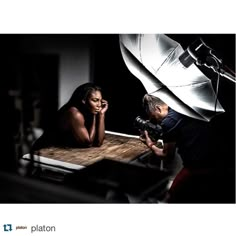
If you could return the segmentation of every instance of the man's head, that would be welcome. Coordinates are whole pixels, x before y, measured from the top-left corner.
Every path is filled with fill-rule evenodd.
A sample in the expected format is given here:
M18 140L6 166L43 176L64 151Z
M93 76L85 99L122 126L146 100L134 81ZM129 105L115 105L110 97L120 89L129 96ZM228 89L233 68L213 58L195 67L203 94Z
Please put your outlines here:
M168 112L168 105L162 101L162 100L157 97L147 94L143 97L143 106L145 110L145 111L149 117L150 121L159 123L167 116Z

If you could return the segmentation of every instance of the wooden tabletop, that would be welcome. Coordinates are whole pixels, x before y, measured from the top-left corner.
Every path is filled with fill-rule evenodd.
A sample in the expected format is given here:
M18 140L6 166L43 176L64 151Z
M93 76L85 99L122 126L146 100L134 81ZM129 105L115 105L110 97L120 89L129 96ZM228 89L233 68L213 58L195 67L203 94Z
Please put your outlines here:
M130 136L126 136L121 134L110 133L106 133L104 142L101 147L79 148L65 148L55 147L45 148L41 149L35 153L37 155L65 162L86 166L90 165L100 160L105 159L115 160L116 161L129 162L145 154L150 152L149 148L141 142L138 138Z

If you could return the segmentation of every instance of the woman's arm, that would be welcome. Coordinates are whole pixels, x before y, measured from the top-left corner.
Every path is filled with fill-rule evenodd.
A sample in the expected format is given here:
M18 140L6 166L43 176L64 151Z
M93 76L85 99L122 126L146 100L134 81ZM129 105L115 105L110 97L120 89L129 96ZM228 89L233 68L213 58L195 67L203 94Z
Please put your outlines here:
M85 123L85 119L82 113L78 111L75 107L73 107L69 109L69 120L72 132L72 133L79 144L83 146L88 147L92 146L93 143L95 138L96 130L96 117L94 114L93 116L91 125L88 131L87 127L86 129Z
M108 102L106 100L102 100L102 108L98 114L97 117L98 115L97 124L97 130L96 141L95 145L100 146L102 145L105 137L105 112L107 111L108 107Z

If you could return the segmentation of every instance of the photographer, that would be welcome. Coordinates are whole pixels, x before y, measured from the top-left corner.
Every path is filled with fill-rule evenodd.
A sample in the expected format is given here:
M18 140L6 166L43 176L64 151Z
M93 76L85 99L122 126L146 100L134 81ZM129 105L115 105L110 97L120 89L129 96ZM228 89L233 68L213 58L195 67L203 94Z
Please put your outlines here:
M156 146L156 142L152 141L147 131L144 131L144 136L139 137L153 152L157 156L163 159L174 157L176 147L183 163L183 168L176 176L170 189L168 192L166 201L170 203L210 203L234 201L234 196L232 196L232 192L228 193L227 183L223 183L223 187L219 184L223 181L227 181L227 177L222 169L218 168L218 164L217 151L215 145L214 135L212 135L212 127L211 122L206 122L188 117L177 112L172 109L160 99L151 95L145 95L143 99L143 106L151 122L155 124L156 123L161 125L163 132L162 137L164 145L162 149ZM221 191L219 191L219 187L221 187Z

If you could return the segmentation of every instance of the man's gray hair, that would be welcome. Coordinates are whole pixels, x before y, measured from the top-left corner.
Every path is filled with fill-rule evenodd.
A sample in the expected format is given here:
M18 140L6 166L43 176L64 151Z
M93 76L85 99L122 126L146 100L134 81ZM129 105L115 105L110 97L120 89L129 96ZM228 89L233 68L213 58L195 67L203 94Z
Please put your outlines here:
M145 94L142 101L143 102L143 106L146 113L154 112L156 108L156 106L160 106L167 105L159 98L149 94Z

